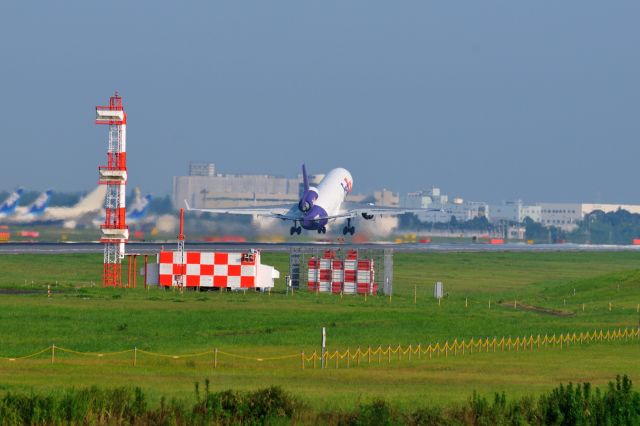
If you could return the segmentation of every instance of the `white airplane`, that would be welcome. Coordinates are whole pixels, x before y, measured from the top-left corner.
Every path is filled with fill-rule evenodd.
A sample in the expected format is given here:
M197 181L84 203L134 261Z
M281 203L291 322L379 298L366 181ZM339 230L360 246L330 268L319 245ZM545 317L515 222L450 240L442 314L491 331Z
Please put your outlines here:
M84 221L95 214L103 208L106 194L106 186L100 185L74 205L67 207L50 207L44 208L36 214L27 214L23 216L17 216L13 218L9 218L12 223L19 224L46 224L63 222L65 227L71 228L75 228L78 222ZM39 200L43 197L40 195ZM38 203L37 199L34 204Z
M304 188L304 194L297 204L256 207L230 208L197 209L191 208L186 200L185 201L188 210L222 214L241 215L254 215L292 221L293 225L290 229L290 235L301 234L302 229L315 230L320 234L326 233L326 225L341 219L347 220L342 231L343 235L355 233L355 228L352 224L353 220L359 217L369 221L376 216L389 216L423 212L428 209L408 209L388 207L376 207L371 205L343 210L342 205L353 186L353 179L349 171L343 168L337 168L330 171L316 187L310 187L305 165L302 168Z

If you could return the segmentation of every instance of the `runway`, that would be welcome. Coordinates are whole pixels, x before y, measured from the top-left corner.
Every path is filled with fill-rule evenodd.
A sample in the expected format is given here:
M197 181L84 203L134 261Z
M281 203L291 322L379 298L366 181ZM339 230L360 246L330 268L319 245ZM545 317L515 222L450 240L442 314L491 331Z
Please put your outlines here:
M396 252L418 253L441 252L605 252L640 251L640 246L624 245L594 245L572 244L541 244L509 243L501 245L479 244L421 244L371 243L363 244L303 243L296 243L292 242L284 243L215 243L191 242L187 241L185 245L188 251L213 251L217 250L244 251L251 249L274 252L287 252L293 249L367 249L371 250L392 249ZM84 253L102 253L103 245L97 242L47 243L40 242L30 243L9 242L0 244L0 254L61 254ZM148 254L154 254L164 249L171 250L176 248L176 242L132 242L127 245L127 253Z

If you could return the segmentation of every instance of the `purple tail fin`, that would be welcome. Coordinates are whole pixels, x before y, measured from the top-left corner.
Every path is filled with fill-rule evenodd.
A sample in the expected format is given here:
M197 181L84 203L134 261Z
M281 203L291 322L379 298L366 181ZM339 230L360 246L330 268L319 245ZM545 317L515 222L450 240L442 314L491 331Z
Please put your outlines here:
M309 188L309 184L308 177L306 171L306 167L304 163L302 166L303 181L304 185L304 189L305 193L307 192Z

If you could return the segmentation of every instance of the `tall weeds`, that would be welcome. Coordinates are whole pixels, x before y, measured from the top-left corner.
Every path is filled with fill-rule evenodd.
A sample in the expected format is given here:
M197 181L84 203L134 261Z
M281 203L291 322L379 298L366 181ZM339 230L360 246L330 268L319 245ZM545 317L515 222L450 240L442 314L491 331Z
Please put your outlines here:
M211 392L208 379L204 383L204 390L196 382L193 402L162 399L157 407L150 407L141 388L124 388L104 389L98 388L72 389L49 395L8 393L0 399L0 425L44 424L146 425L150 424L169 425L230 425L317 424L340 425L485 425L489 426L530 424L535 425L640 425L640 394L634 390L631 380L626 376L619 376L604 389L593 389L589 383L561 385L536 398L530 396L510 401L504 393L497 393L489 399L474 393L465 404L445 407L422 407L409 412L397 410L384 400L378 399L370 403L359 405L354 411L316 412L277 386L250 392L235 391Z

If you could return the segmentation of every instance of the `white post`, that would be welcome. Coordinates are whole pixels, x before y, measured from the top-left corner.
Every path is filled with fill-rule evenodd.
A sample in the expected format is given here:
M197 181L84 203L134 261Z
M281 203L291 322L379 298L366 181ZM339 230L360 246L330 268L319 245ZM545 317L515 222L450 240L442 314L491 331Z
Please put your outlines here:
M321 367L322 369L326 368L325 358L326 348L326 328L322 327L321 356Z

